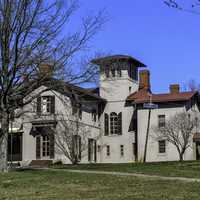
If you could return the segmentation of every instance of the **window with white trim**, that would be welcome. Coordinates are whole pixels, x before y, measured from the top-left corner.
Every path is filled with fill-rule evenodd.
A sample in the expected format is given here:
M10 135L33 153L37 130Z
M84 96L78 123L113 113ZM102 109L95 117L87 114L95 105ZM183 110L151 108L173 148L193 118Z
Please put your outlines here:
M158 115L158 127L161 128L165 127L165 115Z
M159 153L166 153L166 140L159 140L158 143L158 147Z
M111 135L118 134L118 115L114 112L113 111L110 115L110 133Z

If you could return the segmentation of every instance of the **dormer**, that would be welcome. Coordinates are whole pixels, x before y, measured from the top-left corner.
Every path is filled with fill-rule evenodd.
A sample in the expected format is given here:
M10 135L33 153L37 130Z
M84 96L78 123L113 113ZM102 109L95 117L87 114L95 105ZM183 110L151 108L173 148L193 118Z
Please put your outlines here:
M145 65L139 61L134 58L130 56L122 55L112 55L114 56L110 56L99 58L92 60L92 62L100 67L100 70L101 80L107 80L112 79L110 80L117 79L126 78L137 81L138 79L138 68L141 67L145 67Z

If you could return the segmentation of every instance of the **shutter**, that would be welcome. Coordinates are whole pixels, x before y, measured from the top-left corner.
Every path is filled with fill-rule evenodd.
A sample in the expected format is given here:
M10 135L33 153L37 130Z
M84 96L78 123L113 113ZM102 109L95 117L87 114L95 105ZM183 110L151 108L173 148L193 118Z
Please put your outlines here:
M74 157L75 153L75 135L72 135L72 145L71 143L72 147L71 145L72 150L71 148L72 155L71 156L74 161L74 159L75 155Z
M88 160L90 163L91 159L91 141L92 140L88 139Z
M54 156L55 152L54 148L55 146L55 137L53 133L51 133L49 137L50 137L50 158L53 159L55 155Z
M40 145L41 141L41 137L40 136L36 136L36 159L40 159L41 158L40 153L40 149L41 143Z
M37 115L39 115L40 117L41 113L41 97L38 97L37 100Z
M55 96L51 96L51 114L55 114Z
M122 135L122 113L121 111L118 115L118 134L121 135Z
M97 160L97 147L96 140L94 140L94 157L95 163Z
M79 161L81 161L81 137L79 135L79 142L78 140L79 144Z
M105 113L104 118L104 133L105 131L104 135L107 136L109 133L109 117L107 113Z

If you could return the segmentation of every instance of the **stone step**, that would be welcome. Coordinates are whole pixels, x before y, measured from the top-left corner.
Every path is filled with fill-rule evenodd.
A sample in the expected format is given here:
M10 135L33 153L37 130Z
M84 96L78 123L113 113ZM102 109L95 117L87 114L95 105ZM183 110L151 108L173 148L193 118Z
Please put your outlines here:
M30 164L28 165L31 166L37 166L44 167L42 166L46 167L52 165L53 161L51 160L32 160Z

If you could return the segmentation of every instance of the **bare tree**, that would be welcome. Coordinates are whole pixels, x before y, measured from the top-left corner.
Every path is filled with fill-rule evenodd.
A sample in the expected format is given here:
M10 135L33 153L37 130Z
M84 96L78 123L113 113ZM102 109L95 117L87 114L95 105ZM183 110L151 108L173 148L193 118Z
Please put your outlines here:
M200 15L199 9L200 3L200 1L198 0L191 0L190 2L186 1L178 0L163 0L164 3L169 7L177 9L181 11L182 11L198 15Z
M200 84L195 81L197 80L192 79L191 78L188 82L183 85L183 90L188 91L195 91L199 92L200 90Z
M73 165L78 164L83 156L83 152L87 149L87 137L90 133L91 131L90 127L82 123L81 122L79 118L78 114L76 114L70 118L66 119L67 118L62 118L59 122L57 129L55 131L55 149L58 153L63 154L66 158L70 160Z
M90 81L97 71L93 66L84 66L84 68L80 68L75 58L82 51L86 51L90 40L99 30L104 22L103 12L99 12L96 16L86 16L83 20L79 31L72 31L69 22L72 16L78 9L79 5L77 0L53 0L49 1L41 0L0 0L0 88L0 105L1 121L0 144L0 171L7 171L7 141L9 129L9 123L10 117L15 110L29 103L44 91L36 94L32 93L35 89L44 84L48 84L48 89L56 87L49 77L49 76L78 84L83 82Z
M153 128L155 135L151 136L155 139L160 139L158 138L164 139L175 146L179 155L179 160L183 162L183 156L186 150L191 146L192 140L192 136L199 126L199 118L196 113L181 112L176 114L167 120L164 127L155 127Z

